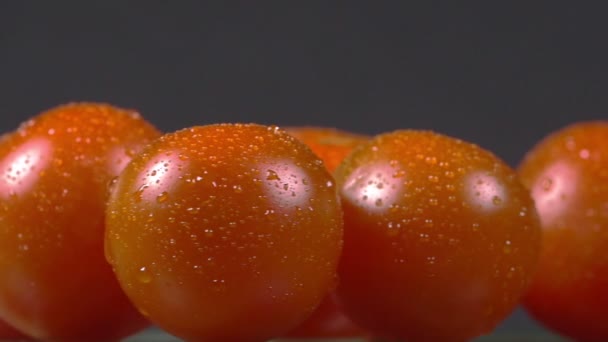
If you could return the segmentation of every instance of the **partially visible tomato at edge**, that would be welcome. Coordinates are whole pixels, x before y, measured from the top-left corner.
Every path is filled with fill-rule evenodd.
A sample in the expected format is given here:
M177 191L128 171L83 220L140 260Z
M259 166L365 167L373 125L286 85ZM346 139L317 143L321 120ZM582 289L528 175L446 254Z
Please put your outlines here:
M351 151L362 143L368 141L371 137L364 135L350 132L339 129L327 127L306 126L296 127L298 126L284 128L288 133L304 143L324 162L325 166L330 173L333 173Z
M578 122L554 132L546 137L529 151L519 166L519 174L524 184L529 188L536 203L544 233L539 266L523 302L529 313L547 327L579 341L608 341L608 121Z
M104 216L109 183L145 144L161 134L136 112L98 103L73 103L51 109L22 124L20 128L0 140L0 280L0 316L9 323L30 336L44 340L114 340L132 334L148 325L147 320L139 314L121 290L109 264L105 260L103 250L105 222Z

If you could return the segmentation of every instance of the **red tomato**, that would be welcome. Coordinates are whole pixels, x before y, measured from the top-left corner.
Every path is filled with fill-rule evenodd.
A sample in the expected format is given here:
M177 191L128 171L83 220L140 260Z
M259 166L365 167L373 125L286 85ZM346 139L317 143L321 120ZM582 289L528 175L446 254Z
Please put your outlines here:
M538 218L529 194L517 178L515 172L495 156L475 145L431 132L404 130L380 135L355 150L343 163L336 172L344 213L344 248L338 271L340 279L337 292L345 311L356 323L381 337L411 341L464 341L489 332L514 309L528 283L539 253L540 233Z
M160 133L136 113L102 104L79 103L57 107L30 120L0 142L0 280L0 316L23 332L36 338L46 340L99 340L120 339L148 325L122 292L103 254L105 205L109 180L119 174L134 153Z
M222 124L187 129L166 135L148 147L128 165L114 186L107 210L106 253L123 288L134 303L154 322L169 332L187 340L208 341L264 341L285 333L304 320L312 312L335 282L335 273L342 243L342 214L334 182L320 160L304 145L278 128L256 125Z
M363 135L348 132L334 128L320 127L314 127L308 126L306 127L290 127L284 128L288 133L304 143L311 148L314 153L324 162L325 166L330 173L333 173L348 154L356 147L362 143L368 141L370 137Z
M544 234L539 269L525 298L524 303L530 313L542 323L558 332L580 341L608 341L608 166L608 121L574 124L548 136L528 153L519 168L521 179L531 191L539 213Z
M320 157L329 172L333 172L343 160L355 147L369 139L369 137L331 128L319 127L287 127L286 131L310 147L315 154ZM286 336L295 338L318 337L347 337L364 336L365 332L354 324L349 318L345 316L337 304L334 295L330 293L323 301L311 317Z

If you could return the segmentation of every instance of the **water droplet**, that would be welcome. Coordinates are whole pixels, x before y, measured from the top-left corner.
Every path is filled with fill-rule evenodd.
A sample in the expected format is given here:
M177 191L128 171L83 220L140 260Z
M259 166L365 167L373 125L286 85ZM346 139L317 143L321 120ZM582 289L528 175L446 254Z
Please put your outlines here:
M280 178L277 173L273 170L268 169L266 179L269 180L280 180Z
M425 162L428 164L433 165L437 163L437 159L436 158L431 156L428 156L425 158Z
M510 254L512 249L511 246L511 242L510 240L506 240L503 249L503 253L506 254Z
M165 191L158 195L156 199L157 203L161 203L165 202L168 198L168 193Z
M405 176L405 172L403 170L400 170L395 172L392 174L393 179L394 178L401 178Z
M582 159L588 159L590 155L590 153L588 149L581 149L579 152L579 157Z
M139 270L139 271L136 277L138 281L144 284L147 284L151 282L152 280L152 276L147 268L148 267L142 266Z
M234 192L237 193L242 193L243 191L242 187L239 185L234 185L233 188Z
M550 191L552 187L553 183L553 180L550 178L546 178L541 182L541 186L542 190L546 191Z
M515 272L515 268L514 267L510 267L509 270L506 275L507 279L511 279L513 276Z
M437 198L432 198L430 199L429 200L429 204L434 206L438 205L438 201Z
M493 196L492 201L493 204L496 205L500 205L502 203L502 199L498 196Z
M199 213L200 211L200 207L190 207L186 209L188 213L194 215Z

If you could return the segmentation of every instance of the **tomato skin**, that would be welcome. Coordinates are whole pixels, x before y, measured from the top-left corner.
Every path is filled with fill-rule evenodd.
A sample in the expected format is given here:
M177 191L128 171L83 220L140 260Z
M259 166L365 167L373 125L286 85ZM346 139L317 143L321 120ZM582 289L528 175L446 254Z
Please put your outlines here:
M106 254L128 296L154 322L167 331L186 340L199 341L264 341L281 335L303 321L314 309L335 282L335 273L342 243L342 219L338 196L333 180L320 161L307 147L280 129L252 124L219 124L192 128L165 135L146 149L127 167L114 186L107 213Z
M285 129L288 133L304 143L321 159L329 172L333 173L338 166L353 149L360 144L367 141L369 137L333 128L325 127L304 126L302 127L286 127ZM287 337L294 338L332 338L365 336L366 332L354 324L342 311L336 301L335 296L331 292L322 302L312 315L294 330L290 331Z
M337 293L346 313L359 325L384 338L412 341L464 341L489 332L514 309L530 278L538 257L540 240L539 222L530 195L518 180L514 171L492 154L472 144L431 132L402 130L379 135L355 150L335 172L344 211L344 248L338 272L340 278Z
M551 329L580 341L608 341L608 251L608 160L608 121L576 123L550 134L529 151L519 167L519 174L524 184L530 189L537 206L543 230L543 245L538 270L524 299L524 305L533 317Z
M16 131L4 137L0 144L0 280L0 316L26 334L42 340L104 340L119 339L145 327L148 323L130 303L119 286L103 255L105 204L110 180L118 174L137 150L161 133L134 112L96 103L74 103L51 109L26 122Z

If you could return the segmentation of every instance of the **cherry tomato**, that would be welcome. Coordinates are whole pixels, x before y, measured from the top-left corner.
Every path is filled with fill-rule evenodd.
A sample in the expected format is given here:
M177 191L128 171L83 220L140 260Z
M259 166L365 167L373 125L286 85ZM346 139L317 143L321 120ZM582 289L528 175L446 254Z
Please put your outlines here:
M208 341L264 341L283 334L304 320L315 309L331 286L335 286L335 274L342 243L342 216L336 186L320 160L305 145L278 128L251 124L218 124L187 129L166 135L145 149L125 170L114 185L107 210L106 254L128 296L151 320L170 333L187 340Z
M146 321L130 303L118 284L103 254L105 205L110 180L118 175L133 155L146 143L161 134L136 113L103 104L77 103L58 107L42 114L27 122L0 142L0 277L0 316L26 334L42 340L102 340L117 339L131 334L147 325Z
M368 136L348 132L334 128L305 126L306 127L290 127L284 128L288 133L304 143L311 148L314 153L324 162L325 166L330 173L333 173L346 156L358 145L369 140Z
M513 310L528 283L539 253L540 233L538 218L529 194L517 178L515 172L495 156L475 145L435 133L425 131L401 130L377 136L353 151L335 172L344 211L344 248L338 272L340 278L337 293L345 311L356 323L381 337L411 341L464 341L489 332Z
M544 234L539 268L524 299L524 303L530 313L549 328L580 341L608 341L608 135L608 121L578 123L551 134L531 150L520 165L519 172L522 181L531 191L538 210Z
M291 135L308 145L316 155L320 157L329 172L333 172L343 160L355 147L369 139L369 137L332 128L320 127L289 127L284 129ZM327 296L311 316L303 323L286 336L295 338L322 337L328 338L335 337L347 337L364 336L365 332L344 315L335 300L333 293Z

